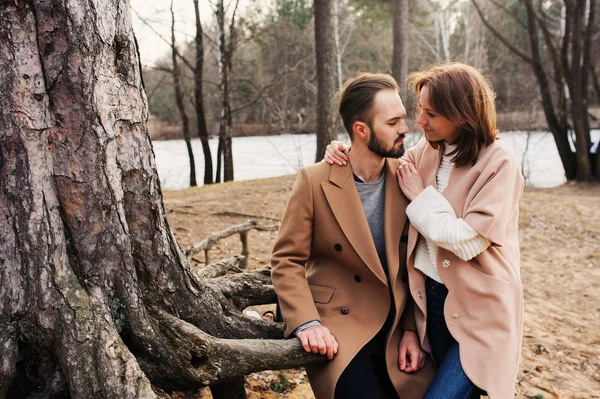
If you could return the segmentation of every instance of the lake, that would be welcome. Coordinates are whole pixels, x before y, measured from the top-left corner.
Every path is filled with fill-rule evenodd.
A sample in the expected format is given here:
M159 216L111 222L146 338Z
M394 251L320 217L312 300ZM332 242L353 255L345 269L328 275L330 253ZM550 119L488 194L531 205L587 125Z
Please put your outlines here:
M236 181L256 179L294 174L302 167L315 162L316 134L304 134L300 135L284 134L276 136L233 137L234 176ZM515 132L500 133L500 138L514 150L523 168L523 172L528 184L540 187L555 187L566 182L563 168L552 135L548 132ZM163 190L176 190L189 188L189 161L184 140L169 140L167 141L154 141L153 144L158 172ZM192 141L196 165L196 177L198 184L202 185L204 170L204 163L202 147L198 138ZM418 133L407 135L406 143L407 147L414 145L422 135ZM214 162L216 157L218 140L213 138L210 142ZM592 141L600 138L600 130L592 130ZM349 142L348 134L339 136L341 141ZM216 161L213 168L216 170Z

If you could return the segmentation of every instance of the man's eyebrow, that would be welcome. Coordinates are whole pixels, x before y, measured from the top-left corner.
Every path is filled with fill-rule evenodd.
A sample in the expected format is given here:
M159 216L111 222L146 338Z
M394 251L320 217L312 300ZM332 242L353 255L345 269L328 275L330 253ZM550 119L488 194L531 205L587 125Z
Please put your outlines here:
M404 119L402 118L406 117L406 113L405 113L398 116L397 116L390 118L387 120L388 122L400 119Z

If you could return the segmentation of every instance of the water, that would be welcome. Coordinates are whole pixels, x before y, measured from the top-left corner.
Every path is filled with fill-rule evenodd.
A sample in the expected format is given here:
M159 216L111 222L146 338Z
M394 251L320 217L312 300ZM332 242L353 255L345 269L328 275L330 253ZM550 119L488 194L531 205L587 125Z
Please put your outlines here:
M295 135L285 134L277 136L258 136L233 138L234 177L236 181L256 179L294 174L302 167L314 163L316 147L316 134ZM515 132L500 133L501 139L514 150L523 168L523 172L528 184L539 187L555 187L566 182L563 168L552 135L548 132ZM153 143L159 177L163 190L177 190L189 187L189 161L184 140L170 140L168 141L154 141ZM196 177L198 184L202 184L204 173L204 160L200 141L197 139L192 141L196 164ZM406 142L407 146L411 146L418 141L420 134L410 134ZM217 138L209 141L214 161L217 153ZM600 130L592 130L592 141L600 138ZM349 142L348 135L339 135L342 141ZM529 146L527 152L525 150L529 139Z

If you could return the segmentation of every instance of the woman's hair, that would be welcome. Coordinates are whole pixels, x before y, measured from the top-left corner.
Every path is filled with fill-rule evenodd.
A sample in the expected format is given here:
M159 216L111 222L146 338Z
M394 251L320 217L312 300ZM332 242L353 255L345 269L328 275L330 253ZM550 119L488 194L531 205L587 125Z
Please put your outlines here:
M390 89L398 92L399 88L393 77L387 74L375 73L358 72L354 77L346 81L339 95L339 102L338 109L344 125L351 139L353 139L353 124L357 121L361 121L366 123L370 126L372 122L372 110L375 96L380 91Z
M429 104L433 111L443 116L458 126L460 130L456 141L457 147L453 160L458 167L475 163L481 149L489 145L497 139L496 115L494 99L495 94L488 80L475 68L462 63L451 63L432 67L427 70L409 74L407 78L409 84L414 90L418 98L423 87L427 86L429 94ZM430 141L432 147L438 150L443 143ZM417 115L421 109L417 106Z

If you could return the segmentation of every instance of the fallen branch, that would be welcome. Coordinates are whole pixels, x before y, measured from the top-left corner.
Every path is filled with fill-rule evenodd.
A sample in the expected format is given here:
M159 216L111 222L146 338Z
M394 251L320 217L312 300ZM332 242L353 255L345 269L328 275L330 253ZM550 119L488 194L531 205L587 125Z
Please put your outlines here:
M226 238L235 234L239 234L242 245L242 253L243 259L240 260L239 267L243 269L247 266L247 261L249 253L247 238L248 232L253 229L260 231L275 231L280 227L277 225L271 225L267 226L259 225L256 220L251 220L243 224L232 226L226 229L216 233L208 237L196 244L187 248L185 252L187 258L190 259L195 254L204 250L205 258L205 263L209 265L209 251L213 246L217 244L219 240Z
M220 212L212 213L211 215L215 216L219 216L240 217L249 217L257 219L263 219L275 221L280 222L280 219L270 217L261 215L249 214L236 212L228 211L222 211L224 212Z
M244 256L236 255L229 259L221 261L207 266L200 270L197 274L202 279L211 279L223 276L229 271L237 273L241 273L244 271L238 267L241 261L244 260Z

